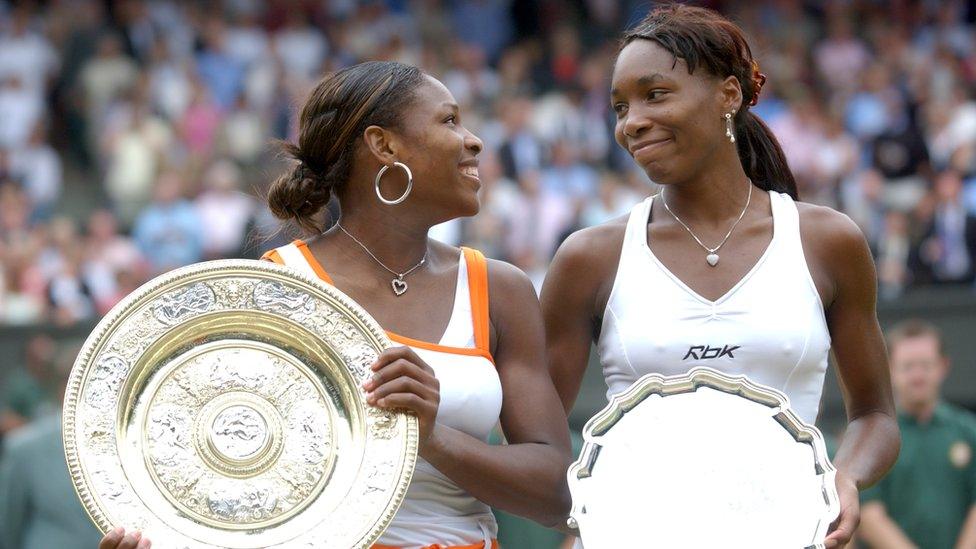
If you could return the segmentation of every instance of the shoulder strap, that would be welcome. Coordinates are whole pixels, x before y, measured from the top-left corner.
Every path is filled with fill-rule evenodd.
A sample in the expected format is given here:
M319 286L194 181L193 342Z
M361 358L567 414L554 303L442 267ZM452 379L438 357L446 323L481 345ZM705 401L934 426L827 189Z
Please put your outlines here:
M331 278L321 268L312 256L304 242L300 240L296 240L289 244L278 247L265 253L261 259L267 260L293 268L311 277L321 279L327 283L332 284Z
M654 196L650 196L634 206L631 211L626 228L623 243L624 252L630 251L628 249L640 248L645 245L647 237L647 225Z
M799 213L795 201L788 195L769 190L774 228L774 239L788 243L788 248L796 248L802 257L802 248L799 247L801 243L799 221Z
M486 352L490 352L489 307L487 262L484 256L480 251L462 246L466 264L476 348Z
M279 253L277 249L271 249L264 253L259 259L263 261L268 261L279 264L285 264Z

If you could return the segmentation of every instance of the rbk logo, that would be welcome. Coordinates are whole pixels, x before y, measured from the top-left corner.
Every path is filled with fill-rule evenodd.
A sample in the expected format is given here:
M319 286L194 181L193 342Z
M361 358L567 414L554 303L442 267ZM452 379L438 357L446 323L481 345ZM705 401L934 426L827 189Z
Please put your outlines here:
M722 347L700 346L691 346L682 360L688 360L690 357L696 360L713 359L726 356L735 359L733 352L741 347L739 346L731 346L725 345Z

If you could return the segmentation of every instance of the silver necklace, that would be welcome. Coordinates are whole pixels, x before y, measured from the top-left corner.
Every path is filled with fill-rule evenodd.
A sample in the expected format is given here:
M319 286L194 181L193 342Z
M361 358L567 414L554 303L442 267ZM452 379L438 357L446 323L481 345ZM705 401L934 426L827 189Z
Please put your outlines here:
M425 251L423 258L414 266L405 272L399 273L389 268L381 261L360 241L351 234L337 222L336 226L344 233L363 248L363 249L375 262L395 276L391 281L391 287L396 296L402 296L408 289L408 285L404 279L404 277L410 274L417 269L424 265L428 256L428 251Z
M752 180L749 180L749 190L746 204L736 221L732 225L728 232L719 244L713 248L706 246L692 230L689 226L682 221L670 208L667 203L663 189L660 194L663 204L665 208L675 219L679 224L683 226L699 245L707 251L706 261L710 266L715 267L720 259L717 253L720 248L725 244L736 227L743 218L750 204L753 188Z

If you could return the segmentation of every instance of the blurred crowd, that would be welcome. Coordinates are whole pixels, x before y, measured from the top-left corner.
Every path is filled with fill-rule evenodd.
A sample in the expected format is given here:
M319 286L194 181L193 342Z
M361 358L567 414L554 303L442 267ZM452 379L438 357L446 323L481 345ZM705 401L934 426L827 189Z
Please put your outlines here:
M367 59L393 59L418 65L442 80L461 103L465 123L486 142L481 171L484 188L481 214L436 228L434 237L479 248L488 255L514 262L540 283L556 246L568 232L621 215L655 187L613 141L608 82L620 32L647 12L652 2L618 0L226 0L222 2L53 0L39 3L0 1L0 325L92 321L147 279L180 265L221 257L252 257L286 239L261 200L282 165L272 142L294 137L298 105L323 73ZM801 199L842 209L862 227L876 255L882 297L891 299L914 287L944 284L973 285L976 267L976 12L973 1L770 1L701 3L733 16L747 31L762 71L770 76L755 111L775 130L800 184Z
M420 66L443 81L461 104L464 123L486 142L481 164L483 206L478 216L435 227L434 238L472 246L520 266L539 285L555 249L568 232L622 215L656 188L615 143L608 94L610 73L621 31L641 18L655 3L635 0L233 0L219 1L78 0L0 1L0 326L91 323L148 278L187 263L225 257L255 257L295 236L275 221L261 198L284 165L272 143L295 137L297 108L322 74L366 59L393 59ZM976 277L976 0L764 0L696 2L727 13L744 27L767 82L755 111L776 132L798 181L802 199L844 210L863 230L876 257L882 299L893 299L920 286L953 285L973 288ZM24 524L10 494L30 494L48 483L70 494L66 473L32 478L32 461L60 443L55 418L64 378L77 348L41 335L28 340L0 385L0 438L10 432L11 457L0 463L0 492L0 524ZM939 337L925 327L905 335L924 359L893 359L894 374L926 376L928 382L904 384L931 389L917 399L931 414L948 367ZM963 486L949 474L975 479L976 421L941 408L938 417L951 432L931 459L954 458L951 469L942 464L947 486ZM21 528L0 528L0 546L93 547L91 526L78 507L48 512L72 526L40 525L34 546L26 542ZM913 535L915 491L882 489L865 506L865 540L899 534L883 523L889 515ZM958 513L976 511L968 501L943 514L944 492L932 495L952 537L959 527ZM75 501L59 495L38 501Z

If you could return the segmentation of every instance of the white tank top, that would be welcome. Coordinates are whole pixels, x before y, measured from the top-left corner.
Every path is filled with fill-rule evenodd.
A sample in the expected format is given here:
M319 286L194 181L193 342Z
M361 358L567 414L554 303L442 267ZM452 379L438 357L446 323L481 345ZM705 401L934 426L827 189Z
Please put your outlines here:
M502 387L489 348L487 266L483 255L474 249L462 248L453 310L445 332L437 344L412 339L388 332L393 342L409 346L430 365L440 383L440 399L437 422L459 430L485 442L499 419L502 402ZM417 549L436 544L440 547L463 546L492 547L492 539L497 536L497 524L489 506L473 497L423 459L418 457L415 471L400 509L374 549L400 548ZM264 259L293 267L332 284L332 280L310 252L305 242L297 240L265 254Z
M793 410L810 425L817 419L831 342L821 299L808 268L801 243L798 210L790 196L770 191L774 235L767 249L755 265L734 287L716 301L705 299L682 282L657 259L647 243L647 227L653 196L633 208L626 229L616 277L604 314L598 348L609 397L621 392L644 374L681 375L698 366L706 366L733 375L745 375L753 381L779 390L788 396Z

